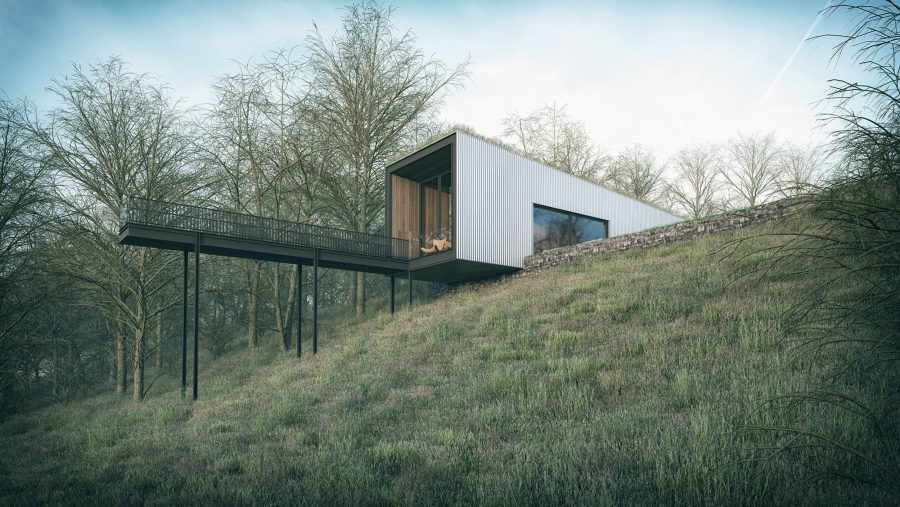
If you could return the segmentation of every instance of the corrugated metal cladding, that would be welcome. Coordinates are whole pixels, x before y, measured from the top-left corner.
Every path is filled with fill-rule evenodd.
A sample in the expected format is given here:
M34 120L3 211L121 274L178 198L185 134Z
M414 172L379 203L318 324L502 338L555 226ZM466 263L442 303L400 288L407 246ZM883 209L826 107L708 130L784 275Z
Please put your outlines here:
M456 146L457 171L456 176L456 258L522 268L523 258L533 253L533 203L607 220L611 237L683 220L676 216L514 153L468 134L458 131Z

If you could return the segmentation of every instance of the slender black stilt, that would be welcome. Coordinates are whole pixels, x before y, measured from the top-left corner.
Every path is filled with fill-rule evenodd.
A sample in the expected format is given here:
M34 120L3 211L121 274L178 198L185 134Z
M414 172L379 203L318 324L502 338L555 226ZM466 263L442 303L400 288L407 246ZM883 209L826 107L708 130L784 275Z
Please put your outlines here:
M313 291L312 312L313 354L317 354L317 344L318 322L318 274L319 254L319 250L315 248L313 263Z
M297 280L296 284L297 314L297 333L296 354L297 358L301 357L302 351L301 339L302 337L302 310L303 306L302 295L302 265L298 263L296 267L297 271L296 276Z
M182 326L181 369L181 397L185 396L187 385L187 326L188 304L188 250L183 250L183 291Z
M412 285L413 280L411 271L407 271L407 276L408 300L408 306L411 307L413 300L413 283Z
M195 245L194 270L194 337L193 368L193 399L198 400L198 371L199 361L198 357L199 329L199 300L200 278L200 236L197 232Z
M390 313L393 315L395 311L395 276L390 274Z

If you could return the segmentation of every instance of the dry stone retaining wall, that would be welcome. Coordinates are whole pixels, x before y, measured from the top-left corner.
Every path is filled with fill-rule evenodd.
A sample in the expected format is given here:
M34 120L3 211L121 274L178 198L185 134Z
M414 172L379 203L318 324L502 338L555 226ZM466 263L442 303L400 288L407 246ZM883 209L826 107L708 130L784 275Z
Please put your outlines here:
M790 204L784 201L779 201L719 216L693 221L680 223L607 239L592 241L546 251L525 258L523 269L513 276L523 276L533 272L574 261L584 256L623 251L641 248L647 248L692 239L699 236L743 228L751 225L781 218L787 214Z

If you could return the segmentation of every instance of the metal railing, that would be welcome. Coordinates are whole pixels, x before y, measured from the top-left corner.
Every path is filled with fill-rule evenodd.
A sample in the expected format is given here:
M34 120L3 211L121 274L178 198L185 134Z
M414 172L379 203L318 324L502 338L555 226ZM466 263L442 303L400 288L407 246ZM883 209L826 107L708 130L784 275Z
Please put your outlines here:
M120 231L130 224L164 227L177 230L213 234L220 236L308 248L314 248L352 254L386 258L409 259L412 254L408 240L382 235L363 233L324 226L300 223L222 210L135 197L129 197L122 209L120 220Z

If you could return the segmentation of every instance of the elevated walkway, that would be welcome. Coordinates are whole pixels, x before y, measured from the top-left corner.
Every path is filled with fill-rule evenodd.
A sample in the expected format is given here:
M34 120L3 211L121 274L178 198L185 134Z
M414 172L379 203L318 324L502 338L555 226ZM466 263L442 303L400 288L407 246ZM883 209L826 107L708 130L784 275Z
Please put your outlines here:
M209 208L131 197L123 208L120 220L119 242L123 244L182 251L196 251L200 253L312 266L318 250L318 266L391 275L408 272L411 246L407 240L316 225L299 223Z
M297 278L302 280L302 265L312 265L311 311L312 352L316 354L318 346L319 267L324 267L385 274L390 277L390 313L395 311L395 276L402 273L406 275L408 305L413 304L412 277L409 260L414 253L407 240L316 225L299 223L209 208L131 197L122 209L118 239L121 244L183 251L182 314L182 396L187 391L188 253L194 251L193 399L198 399L201 264L201 254L207 254L296 264ZM300 358L302 351L303 308L305 303L302 282L296 285L297 323L296 356Z

